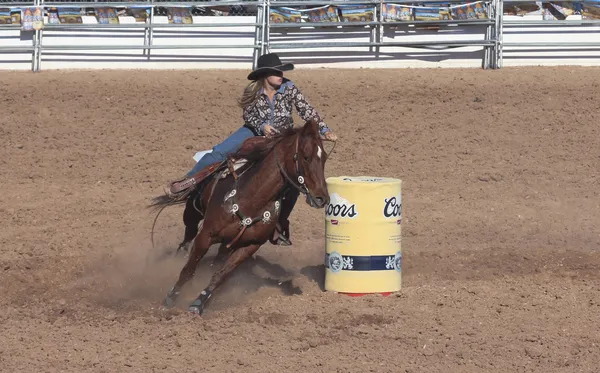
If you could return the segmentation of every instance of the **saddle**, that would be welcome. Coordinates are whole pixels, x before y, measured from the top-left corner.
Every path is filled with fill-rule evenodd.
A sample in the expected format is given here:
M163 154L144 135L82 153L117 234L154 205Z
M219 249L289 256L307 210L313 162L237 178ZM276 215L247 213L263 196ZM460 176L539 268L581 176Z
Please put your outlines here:
M192 188L201 183L215 173L222 170L226 167L229 168L223 172L222 177L226 177L232 172L237 170L248 162L243 158L235 158L231 155L225 160L220 162L216 162L206 167L190 177L184 178L171 183L167 194L173 198L179 198L182 196L187 195ZM238 151L238 153L245 154L252 153L255 148L261 146L270 140L263 136L255 136L245 140ZM232 166L228 167L228 163Z
M167 193L170 198L183 201L196 186L207 180L217 172L222 171L221 178L224 178L238 170L240 168L247 164L247 160L242 157L234 158L231 154L226 160L213 163L190 177L171 183L170 187ZM289 221L286 220L282 226L278 223L273 235L269 240L274 245L288 246L293 245L289 238ZM246 139L240 147L237 154L252 154L256 147L261 147L271 140L263 136L257 136Z

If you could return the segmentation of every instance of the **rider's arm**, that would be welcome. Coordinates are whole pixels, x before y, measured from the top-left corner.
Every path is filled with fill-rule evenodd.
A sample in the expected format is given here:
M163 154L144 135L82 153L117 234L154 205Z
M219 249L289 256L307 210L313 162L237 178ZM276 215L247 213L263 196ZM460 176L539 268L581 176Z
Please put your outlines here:
M255 101L255 103L248 105L243 111L243 119L246 125L252 128L256 134L263 135L264 133L264 127L268 119L267 114L259 110Z
M308 121L314 118L317 120L319 126L320 132L323 135L328 132L331 131L326 124L322 119L319 114L308 102L305 97L298 88L293 84L290 89L291 89L292 99L298 113L302 118L303 120Z

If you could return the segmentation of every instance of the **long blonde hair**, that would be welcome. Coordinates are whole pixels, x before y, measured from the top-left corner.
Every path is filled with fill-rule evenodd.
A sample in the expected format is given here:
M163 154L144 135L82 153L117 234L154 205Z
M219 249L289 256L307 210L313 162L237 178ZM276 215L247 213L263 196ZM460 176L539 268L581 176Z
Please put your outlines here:
M255 101L258 93L264 85L263 79L259 79L248 84L238 102L239 106L244 109Z

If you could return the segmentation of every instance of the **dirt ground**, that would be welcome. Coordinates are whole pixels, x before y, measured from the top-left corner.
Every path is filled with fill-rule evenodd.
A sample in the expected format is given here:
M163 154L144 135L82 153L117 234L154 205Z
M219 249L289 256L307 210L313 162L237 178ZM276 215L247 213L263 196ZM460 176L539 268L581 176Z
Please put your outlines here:
M157 222L157 250L152 249L149 238L153 215L145 208L151 198L161 193L168 180L178 177L193 165L193 152L209 148L240 126L241 114L234 101L242 90L247 72L170 71L1 73L0 160L0 372L597 372L600 362L598 323L600 312L600 211L598 176L600 160L599 68L508 68L498 71L437 69L423 70L301 70L288 73L341 138L326 168L326 176L361 175L396 177L403 179L403 291L390 297L370 296L355 298L323 291L324 211L311 209L301 200L292 216L292 247L263 246L255 259L242 267L213 298L202 318L187 314L186 306L207 283L212 269L203 263L176 309L166 312L157 308L185 261L160 254L177 245L183 234L180 206L164 212Z

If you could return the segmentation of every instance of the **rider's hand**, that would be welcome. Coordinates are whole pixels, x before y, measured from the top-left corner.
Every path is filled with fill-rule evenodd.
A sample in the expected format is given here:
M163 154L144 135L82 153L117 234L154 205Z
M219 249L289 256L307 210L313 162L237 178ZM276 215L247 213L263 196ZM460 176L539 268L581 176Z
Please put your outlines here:
M278 132L275 128L269 125L265 125L263 130L264 134L268 137L270 137L274 135Z
M337 137L333 132L329 131L324 134L324 136L325 140L332 141L336 141L337 139Z

